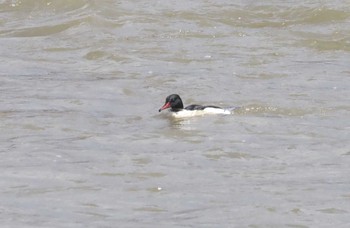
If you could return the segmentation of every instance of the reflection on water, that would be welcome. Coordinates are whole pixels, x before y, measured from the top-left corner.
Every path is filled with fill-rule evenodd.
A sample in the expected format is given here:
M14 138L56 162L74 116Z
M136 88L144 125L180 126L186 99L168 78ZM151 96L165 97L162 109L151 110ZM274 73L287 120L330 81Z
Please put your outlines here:
M185 118L179 118L169 117L169 124L172 128L186 130L195 130L193 126L193 122L195 122L195 119L193 117Z

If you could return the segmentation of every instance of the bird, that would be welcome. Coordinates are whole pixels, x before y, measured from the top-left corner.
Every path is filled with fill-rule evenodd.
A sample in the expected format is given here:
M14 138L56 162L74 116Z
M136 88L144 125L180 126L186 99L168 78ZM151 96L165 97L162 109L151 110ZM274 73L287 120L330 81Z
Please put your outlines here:
M225 109L217 106L212 105L208 105L206 106L194 104L184 107L182 100L178 94L172 94L168 96L167 95L165 102L165 103L159 110L160 113L163 110L171 108L170 109L170 113L175 117L186 117L199 116L207 114L232 114L232 113L229 109Z

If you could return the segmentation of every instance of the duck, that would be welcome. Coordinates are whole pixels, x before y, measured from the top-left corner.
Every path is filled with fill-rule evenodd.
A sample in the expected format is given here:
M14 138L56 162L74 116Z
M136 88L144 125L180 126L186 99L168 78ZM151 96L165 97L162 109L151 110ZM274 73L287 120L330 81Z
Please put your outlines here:
M170 109L170 113L175 117L184 117L201 116L207 114L232 114L231 110L212 105L205 105L207 106L194 104L184 107L182 100L178 94L172 94L168 96L167 95L165 102L165 104L159 109L159 113L160 112L166 109Z

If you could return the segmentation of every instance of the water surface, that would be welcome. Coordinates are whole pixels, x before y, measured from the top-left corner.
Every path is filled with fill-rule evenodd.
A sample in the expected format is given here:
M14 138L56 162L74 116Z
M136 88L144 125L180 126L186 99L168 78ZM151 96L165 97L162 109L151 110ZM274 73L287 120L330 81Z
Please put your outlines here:
M350 99L350 64L350 7L347 1L286 1L175 1L75 1L0 0L0 91L0 153L2 157L0 164L0 216L3 227L314 227L348 227L350 223L350 183L349 179L350 145ZM173 93L180 94L186 106L193 103L240 107L232 116L212 116L175 120L157 111L163 105L166 96Z

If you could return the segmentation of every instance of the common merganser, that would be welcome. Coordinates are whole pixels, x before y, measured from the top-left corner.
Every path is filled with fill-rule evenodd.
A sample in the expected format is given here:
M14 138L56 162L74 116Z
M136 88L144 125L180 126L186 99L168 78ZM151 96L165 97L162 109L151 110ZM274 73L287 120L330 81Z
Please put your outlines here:
M220 107L211 105L207 106L197 105L196 104L190 105L184 108L183 102L178 94L172 94L168 96L167 95L165 103L159 110L159 112L166 109L170 108L170 111L174 117L188 117L201 115L210 114L232 114L232 112L228 109L224 109Z

